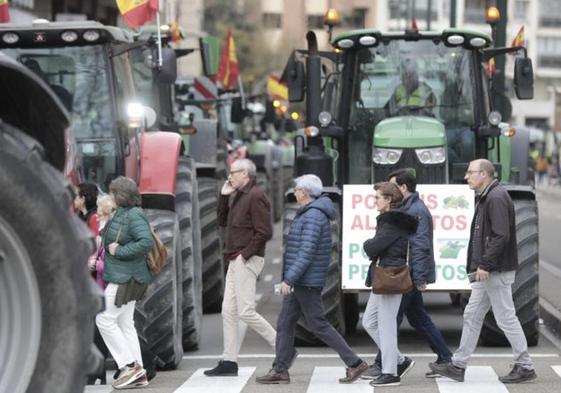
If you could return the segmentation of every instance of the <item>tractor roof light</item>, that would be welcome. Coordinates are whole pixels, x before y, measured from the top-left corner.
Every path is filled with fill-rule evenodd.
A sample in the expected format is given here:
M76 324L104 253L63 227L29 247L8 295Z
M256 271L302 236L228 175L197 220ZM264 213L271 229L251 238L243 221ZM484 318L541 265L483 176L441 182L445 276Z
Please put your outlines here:
M304 132L307 137L315 137L319 135L319 130L317 127L313 126L309 126L304 128Z
M455 34L447 37L447 42L451 45L459 45L463 44L465 40L464 36L456 34Z
M337 42L337 44L340 48L347 49L352 47L353 45L354 47L354 41L351 39L345 38L347 39L343 39Z
M485 18L487 24L493 25L499 22L500 18L500 13L497 7L493 6L491 6L486 9L486 13Z
M372 46L376 44L377 42L377 41L376 37L368 35L367 35L359 38L359 43L364 46Z
M83 37L85 41L92 42L96 41L100 38L100 34L98 31L94 30L88 30L83 33Z
M2 35L2 41L7 44L16 44L19 40L20 39L19 35L13 32L8 32Z
M480 37L473 37L475 38L471 38L469 42L471 46L478 48L482 47L486 44L486 40Z
M61 39L66 42L69 43L76 41L78 38L78 34L74 31L64 31L61 35Z
M318 116L318 120L321 126L322 127L326 127L330 124L332 120L332 116L329 112L325 111L321 111Z
M323 16L323 24L331 28L335 26L340 24L341 20L339 12L334 8L329 8L325 13Z

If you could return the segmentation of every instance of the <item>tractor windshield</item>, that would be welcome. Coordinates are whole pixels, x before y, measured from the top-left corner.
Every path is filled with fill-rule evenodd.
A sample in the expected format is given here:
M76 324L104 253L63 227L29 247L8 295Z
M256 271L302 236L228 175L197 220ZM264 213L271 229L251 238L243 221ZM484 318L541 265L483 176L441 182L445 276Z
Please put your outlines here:
M357 81L355 88L355 111L367 111L379 121L389 117L415 115L435 117L447 126L473 126L473 101L471 84L472 76L470 72L470 52L460 47L448 47L441 43L435 44L433 40L417 41L391 40L374 48L365 48L358 52Z
M65 47L41 49L6 49L2 51L25 65L47 82L71 114L74 133L77 139L88 138L111 137L113 133L113 119L107 72L108 67L105 53L102 46L86 46L82 47Z

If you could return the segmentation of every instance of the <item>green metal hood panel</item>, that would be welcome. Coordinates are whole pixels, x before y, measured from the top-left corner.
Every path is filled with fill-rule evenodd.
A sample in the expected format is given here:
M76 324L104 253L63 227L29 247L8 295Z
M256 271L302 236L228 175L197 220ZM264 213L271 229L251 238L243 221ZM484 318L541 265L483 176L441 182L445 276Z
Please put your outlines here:
M400 148L414 148L444 146L446 145L446 138L444 125L436 119L425 117L408 116L406 117L398 117L382 120L375 128L374 132L373 145L377 147Z

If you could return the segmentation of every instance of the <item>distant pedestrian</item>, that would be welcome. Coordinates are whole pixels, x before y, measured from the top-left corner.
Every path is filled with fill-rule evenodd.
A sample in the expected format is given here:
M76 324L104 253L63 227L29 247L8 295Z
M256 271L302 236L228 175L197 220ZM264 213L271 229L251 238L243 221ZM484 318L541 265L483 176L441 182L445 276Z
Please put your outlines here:
M512 348L514 359L514 366L509 374L498 379L504 383L517 383L529 381L536 378L534 366L529 354L525 335L516 314L511 287L514 282L518 261L515 215L513 203L507 191L494 177L494 168L492 163L485 159L479 159L471 162L465 176L469 186L478 193L474 217L472 221L468 250L467 271L475 276L475 280L471 285L472 291L463 316L463 329L459 348L454 353L450 362L444 364L430 363L429 367L435 372L460 382L464 382L465 370L470 357L476 348L485 315L491 308L498 326L504 333Z
M97 208L98 187L95 183L89 182L83 182L78 185L76 195L74 201L74 208L80 218L87 223L88 226L92 231L95 236L98 232L98 225L96 212Z
M271 205L264 192L256 184L256 168L254 163L246 158L232 162L227 180L222 187L218 207L218 219L220 226L226 227L225 242L225 257L229 264L226 277L225 289L222 308L224 348L223 358L215 368L204 371L206 376L236 376L238 372L237 359L240 345L238 340L243 338L238 337L238 322L242 321L264 338L271 347L275 348L276 333L271 324L256 312L255 302L256 280L263 268L266 242L272 238L272 224Z
M365 284L368 288L372 286L372 274L377 264L382 267L400 267L406 265L410 236L417 231L417 218L400 210L403 195L396 184L385 182L374 185L376 196L376 207L378 212L376 232L374 237L364 242L363 248L371 262ZM414 361L410 358L403 356L398 348L398 338L397 317L403 294L377 294L371 293L369 297L362 321L364 328L374 341L382 353L381 366L381 374L369 383L373 386L396 386L400 384L401 376L414 366Z
M303 316L310 330L321 340L337 352L347 367L345 377L339 379L339 383L351 383L367 370L368 365L353 352L344 339L327 320L321 297L322 290L325 285L332 254L332 236L330 220L335 218L335 210L329 197L322 195L322 182L316 175L303 175L295 180L294 193L300 208L290 226L285 246L283 270L283 280L280 285L280 292L283 296L282 308L277 321L277 336L275 361L269 373L255 380L260 384L283 384L291 382L288 371L297 355L294 345L296 322Z
M417 184L414 169L410 168L404 168L393 172L388 175L388 181L397 185L403 196L401 210L417 218L418 224L416 232L409 237L409 249L410 253L409 262L414 287L412 291L403 294L397 318L398 331L405 313L411 326L424 335L430 347L437 356L436 363L446 363L450 361L452 355L441 332L434 324L425 308L422 292L426 290L427 284L435 283L435 263L433 247L433 226L432 215L420 197L416 189ZM373 379L378 377L382 372L381 362L382 354L379 350L375 362L363 376L364 379ZM398 374L401 378L409 370L403 367L398 367ZM430 378L439 376L430 370L424 375Z
M103 232L102 245L105 250L105 260L103 278L108 284L105 290L105 310L97 315L96 322L102 336L120 371L119 376L113 383L113 388L118 389L147 386L148 382L142 359L140 345L134 323L135 302L142 298L151 280L151 275L146 262L146 256L154 245L149 224L140 206L140 195L137 185L132 179L120 176L111 182L109 190L115 202L116 210L111 220L107 223Z

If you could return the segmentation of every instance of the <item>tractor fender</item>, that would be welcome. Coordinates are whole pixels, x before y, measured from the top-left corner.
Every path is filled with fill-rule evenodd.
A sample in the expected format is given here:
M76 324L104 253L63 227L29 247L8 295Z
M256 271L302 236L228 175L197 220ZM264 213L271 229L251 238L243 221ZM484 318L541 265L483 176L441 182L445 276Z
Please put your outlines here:
M533 187L524 185L512 184L505 184L501 184L505 187L512 199L518 199L535 200L536 198L535 191Z
M146 208L161 209L175 211L176 175L180 151L181 151L182 141L180 135L175 133L169 132L156 131L142 133L141 140L140 175L139 187L142 198L142 206Z

